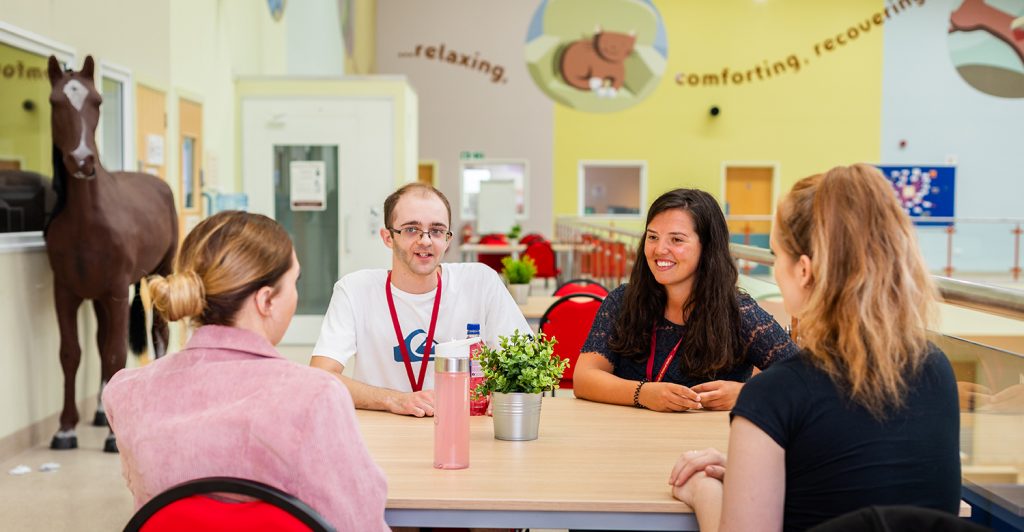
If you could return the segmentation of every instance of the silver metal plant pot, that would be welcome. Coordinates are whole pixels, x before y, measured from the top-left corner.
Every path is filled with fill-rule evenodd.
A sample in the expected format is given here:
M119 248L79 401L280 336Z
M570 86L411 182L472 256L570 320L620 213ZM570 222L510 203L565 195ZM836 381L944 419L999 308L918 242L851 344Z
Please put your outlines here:
M492 408L495 438L500 440L517 441L523 441L534 440L538 438L542 395L538 393L505 393L493 392L492 397Z
M509 289L513 297L517 304L522 305L528 303L528 301L530 290L530 284L509 284Z

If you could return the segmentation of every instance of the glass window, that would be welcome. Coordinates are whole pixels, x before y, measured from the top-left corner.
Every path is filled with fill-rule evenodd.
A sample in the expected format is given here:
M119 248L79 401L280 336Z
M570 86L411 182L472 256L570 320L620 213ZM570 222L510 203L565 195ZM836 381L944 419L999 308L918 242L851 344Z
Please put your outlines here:
M344 234L339 235L339 147L335 145L273 145L274 174L274 217L287 231L292 239L296 255L302 267L302 274L297 283L299 298L295 314L321 316L326 313L332 294L332 288L339 275L339 246L350 246ZM297 207L292 195L296 188L293 184L292 170L298 162L320 162L324 171L323 189L324 209L307 209Z
M633 163L582 163L581 168L580 214L597 216L620 215L638 216L642 213L645 182L645 165Z
M47 75L47 58L0 42L0 110L0 162L0 233L41 231L54 200L50 186L52 141L50 131L49 81Z
M102 133L103 142L100 157L103 167L110 171L124 170L124 87L122 82L108 77L102 77L102 93L103 103L101 109Z
M481 182L492 180L511 181L515 183L516 203L516 217L521 218L528 216L527 201L527 192L528 170L526 161L477 161L473 162L462 162L461 167L461 185L462 189L461 204L462 219L475 219L477 215L477 207Z
M182 157L181 165L182 177L182 189L181 193L184 200L184 209L193 209L196 207L195 200L195 193L197 184L195 177L195 156L194 151L195 139L184 135L181 148Z

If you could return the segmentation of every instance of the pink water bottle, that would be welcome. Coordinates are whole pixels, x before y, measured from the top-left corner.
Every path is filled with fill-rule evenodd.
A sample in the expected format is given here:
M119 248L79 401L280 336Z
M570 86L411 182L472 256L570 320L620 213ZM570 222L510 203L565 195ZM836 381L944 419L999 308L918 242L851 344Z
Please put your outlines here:
M469 467L470 373L469 345L474 339L449 342L436 345L435 357L434 467L441 469L463 469Z

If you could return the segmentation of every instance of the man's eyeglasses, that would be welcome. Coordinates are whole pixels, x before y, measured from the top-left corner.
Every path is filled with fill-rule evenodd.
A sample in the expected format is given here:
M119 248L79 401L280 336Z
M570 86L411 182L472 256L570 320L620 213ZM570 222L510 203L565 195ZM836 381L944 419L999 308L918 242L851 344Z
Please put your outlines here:
M423 230L417 227L411 226L396 229L394 228L387 228L391 233L400 235L402 239L412 242L419 241L425 233L432 240L442 240L446 242L452 238L453 233L445 229L435 228L427 230Z

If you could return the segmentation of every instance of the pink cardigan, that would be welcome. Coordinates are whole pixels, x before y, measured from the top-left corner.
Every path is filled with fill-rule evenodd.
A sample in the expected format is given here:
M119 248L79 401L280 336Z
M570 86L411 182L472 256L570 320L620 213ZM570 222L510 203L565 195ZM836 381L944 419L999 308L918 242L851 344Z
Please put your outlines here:
M255 333L232 327L204 326L195 331L185 349L142 368L121 370L109 381L102 396L107 415L118 441L124 475L138 507L166 489L187 480L213 476L242 477L275 486L309 504L339 530L389 530L384 521L386 482L382 472L373 462L360 435L350 394L339 381L326 372L284 360L268 341Z

